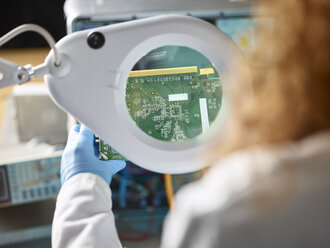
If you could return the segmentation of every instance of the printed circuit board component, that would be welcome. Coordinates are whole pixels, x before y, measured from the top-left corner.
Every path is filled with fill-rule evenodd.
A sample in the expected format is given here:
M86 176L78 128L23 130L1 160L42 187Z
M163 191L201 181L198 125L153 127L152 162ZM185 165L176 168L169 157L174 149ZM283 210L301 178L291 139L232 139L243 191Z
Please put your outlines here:
M222 88L220 78L215 70L211 67L205 68L199 68L195 66L183 67L148 70L143 70L131 71L127 80L126 93L126 104L130 115L140 129L152 137L162 141L171 142L183 142L199 135L206 130L215 119L220 110L222 102ZM100 139L99 147L101 159L126 159Z
M221 107L222 99L222 90L219 76L215 72L213 68L200 68L199 71L197 66L170 68L163 69L132 71L129 76L126 89L126 104L131 117L142 130L147 134L159 140L171 142L181 142L196 137L208 128L210 124L216 117Z

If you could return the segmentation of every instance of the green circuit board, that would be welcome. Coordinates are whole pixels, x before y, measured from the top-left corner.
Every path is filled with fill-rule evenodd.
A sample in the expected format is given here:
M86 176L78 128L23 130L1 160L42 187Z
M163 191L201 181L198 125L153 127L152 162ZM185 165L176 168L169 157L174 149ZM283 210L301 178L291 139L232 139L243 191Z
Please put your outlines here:
M130 116L141 129L147 134L159 140L170 142L182 142L194 138L206 130L216 117L220 110L222 102L222 89L220 77L215 72L213 68L202 68L198 69L196 65L191 67L182 67L162 69L132 71L129 75L126 88L126 103ZM104 141L100 140L99 144L100 158L104 160L127 160Z
M189 67L184 67L149 70L132 71L129 76L126 88L126 104L131 117L140 128L147 134L159 140L170 142L182 142L194 138L206 130L216 117L221 107L222 99L222 90L220 77L215 72L213 68L202 68L198 69L196 65Z
M99 158L102 160L122 160L127 161L127 159L110 146L104 141L101 138L99 141Z

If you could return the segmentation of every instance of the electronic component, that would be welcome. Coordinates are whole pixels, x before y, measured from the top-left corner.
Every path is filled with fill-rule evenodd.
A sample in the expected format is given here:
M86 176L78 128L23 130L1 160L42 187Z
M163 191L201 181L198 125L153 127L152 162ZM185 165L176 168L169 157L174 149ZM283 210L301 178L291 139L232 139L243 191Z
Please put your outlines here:
M144 132L157 139L170 142L181 142L193 138L203 132L215 118L221 108L222 92L220 78L216 76L213 68L201 68L199 71L196 65L191 67L183 67L147 70L142 70L132 71L129 75L127 82L126 93L126 102L128 110L132 118ZM104 141L100 139L99 147L100 158L104 160L127 160L112 148Z
M2 207L43 200L54 198L57 196L60 186L59 173L59 169L61 158L61 152L56 152L50 156L36 158L19 161L19 160L0 165L0 207Z
M120 154L110 146L104 141L101 139L99 139L99 158L102 160L123 160L127 161L127 159L123 156Z
M159 140L171 142L180 142L188 140L197 136L207 129L210 123L214 121L221 107L222 94L220 78L216 76L213 68L203 68L199 70L196 65L191 67L185 67L148 70L132 71L129 76L126 88L126 104L131 117L142 130L149 135Z

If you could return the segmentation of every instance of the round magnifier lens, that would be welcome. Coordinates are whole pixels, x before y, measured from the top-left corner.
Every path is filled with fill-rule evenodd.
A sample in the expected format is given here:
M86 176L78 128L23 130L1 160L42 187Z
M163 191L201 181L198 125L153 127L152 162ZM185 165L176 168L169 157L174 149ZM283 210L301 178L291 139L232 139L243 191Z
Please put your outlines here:
M221 79L217 71L212 64L204 55L193 49L182 46L163 46L148 53L137 62L130 73L127 81L126 92L126 103L130 116L141 130L148 135L156 139L167 142L183 142L194 138L200 135L207 130L216 118L221 108L222 102L222 92Z

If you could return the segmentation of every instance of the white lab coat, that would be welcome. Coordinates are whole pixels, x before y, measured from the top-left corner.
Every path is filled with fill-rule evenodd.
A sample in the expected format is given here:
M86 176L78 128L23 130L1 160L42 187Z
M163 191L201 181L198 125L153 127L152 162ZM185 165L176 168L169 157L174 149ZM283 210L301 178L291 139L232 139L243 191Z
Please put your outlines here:
M165 221L161 248L201 248L224 247L282 247L330 247L330 133L324 133L307 138L300 142L282 145L281 147L250 150L238 152L225 157L209 170L206 176L201 180L185 187L176 195L175 208ZM87 173L74 176L63 185L58 197L53 223L52 238L52 247L121 247L115 227L113 214L111 210L111 193L109 187L100 177Z

